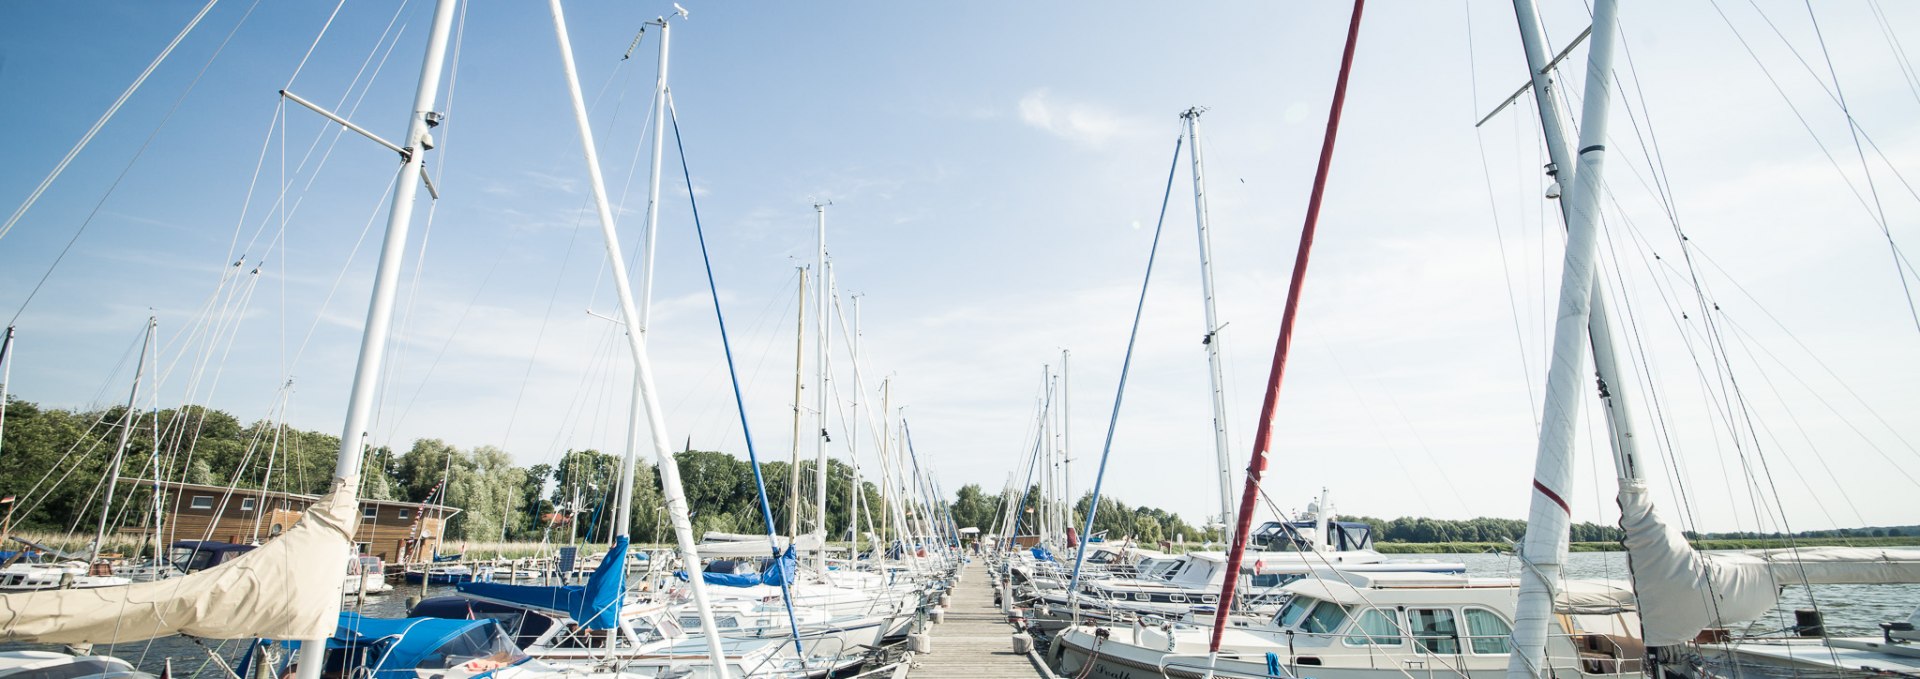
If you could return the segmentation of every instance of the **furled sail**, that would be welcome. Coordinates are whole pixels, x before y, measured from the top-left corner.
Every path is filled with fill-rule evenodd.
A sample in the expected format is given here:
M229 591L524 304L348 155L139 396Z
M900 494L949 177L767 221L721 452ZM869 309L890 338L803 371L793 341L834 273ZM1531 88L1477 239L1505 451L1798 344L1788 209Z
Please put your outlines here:
M290 639L325 638L332 634L338 622L341 583L352 546L351 533L357 518L357 478L335 479L334 489L306 510L300 521L283 535L254 550L215 567L181 577L120 587L40 591L0 595L0 639L37 643L110 644L181 634L214 639L267 638Z
M1703 554L1692 548L1677 527L1664 523L1655 510L1643 482L1623 482L1619 497L1626 544L1631 560L1647 646L1668 646L1693 641L1702 630L1758 619L1776 606L1781 587L1800 584L1892 584L1920 582L1920 550L1846 547L1760 550L1720 554Z

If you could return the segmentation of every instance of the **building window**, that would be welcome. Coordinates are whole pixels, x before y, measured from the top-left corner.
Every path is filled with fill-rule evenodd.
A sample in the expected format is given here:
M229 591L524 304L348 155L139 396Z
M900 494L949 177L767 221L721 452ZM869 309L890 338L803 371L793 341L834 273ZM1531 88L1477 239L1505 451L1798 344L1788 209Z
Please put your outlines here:
M240 507L240 511L245 512L249 512L255 510L256 502L255 498L243 498Z
M409 510L403 508L398 510L398 520L405 520L409 519Z
M195 496L191 499L190 506L191 509L202 510L209 510L213 508L213 496Z
M362 508L363 512L363 518L370 520L377 519L378 511L377 507L369 505Z

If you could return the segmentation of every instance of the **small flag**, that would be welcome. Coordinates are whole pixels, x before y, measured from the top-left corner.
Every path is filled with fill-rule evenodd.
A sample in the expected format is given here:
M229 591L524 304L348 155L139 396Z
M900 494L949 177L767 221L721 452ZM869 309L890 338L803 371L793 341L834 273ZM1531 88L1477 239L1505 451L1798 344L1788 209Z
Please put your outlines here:
M7 504L15 502L17 496L11 495L7 495L0 498L0 504Z

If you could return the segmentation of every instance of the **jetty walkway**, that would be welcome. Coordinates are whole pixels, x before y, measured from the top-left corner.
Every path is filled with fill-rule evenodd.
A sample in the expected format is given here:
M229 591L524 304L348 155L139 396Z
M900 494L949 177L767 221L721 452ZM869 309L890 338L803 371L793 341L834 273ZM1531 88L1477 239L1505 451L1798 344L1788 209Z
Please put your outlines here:
M984 564L977 559L964 567L951 593L951 600L943 622L930 628L930 653L914 655L908 674L911 679L1051 679L1051 673L1037 667L1026 654L1013 653L1011 638L1015 631L994 601L993 584Z

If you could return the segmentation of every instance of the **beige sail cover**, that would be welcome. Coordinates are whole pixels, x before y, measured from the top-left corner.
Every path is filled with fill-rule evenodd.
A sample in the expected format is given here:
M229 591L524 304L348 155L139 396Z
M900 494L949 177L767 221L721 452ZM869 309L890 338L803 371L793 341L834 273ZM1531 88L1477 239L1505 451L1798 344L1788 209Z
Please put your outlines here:
M346 561L352 548L351 533L357 514L356 479L336 479L334 489L306 510L301 520L284 534L261 547L215 567L178 578L118 587L41 591L0 595L0 640L68 644L111 644L182 634L211 639L271 638L293 640L330 638L337 626Z
M1722 627L1758 619L1776 607L1782 586L1805 584L1891 584L1920 582L1920 550L1871 548L1806 548L1703 554L1691 547L1677 527L1664 523L1655 510L1642 482L1623 483L1619 496L1626 547L1630 555L1646 645L1663 646L1692 642L1704 628Z

